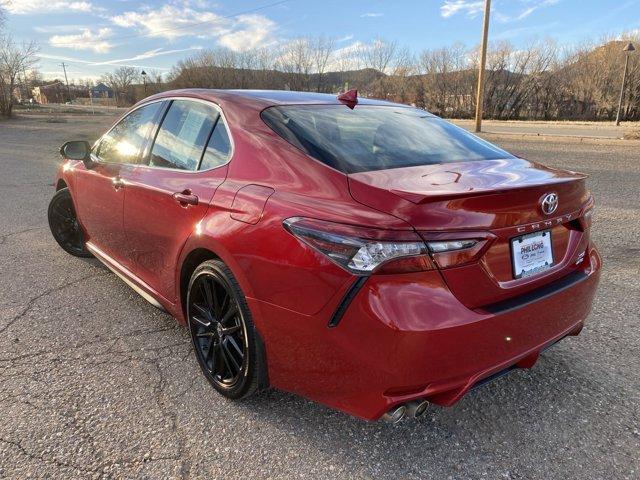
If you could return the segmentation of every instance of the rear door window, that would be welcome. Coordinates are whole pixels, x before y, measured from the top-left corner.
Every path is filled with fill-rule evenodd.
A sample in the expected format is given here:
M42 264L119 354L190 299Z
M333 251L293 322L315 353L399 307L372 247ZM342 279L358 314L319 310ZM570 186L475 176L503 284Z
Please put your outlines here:
M228 162L231 152L231 144L224 119L220 115L209 140L200 165L200 170L206 170L223 165Z
M160 126L150 153L149 165L159 167L193 171L197 170L212 129L219 116L218 110L214 107L204 103L186 100L173 100Z

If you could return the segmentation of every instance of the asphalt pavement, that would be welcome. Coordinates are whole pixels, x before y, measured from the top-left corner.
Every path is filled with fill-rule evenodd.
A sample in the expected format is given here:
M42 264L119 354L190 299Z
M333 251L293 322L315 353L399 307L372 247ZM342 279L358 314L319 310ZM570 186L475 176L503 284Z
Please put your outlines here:
M586 172L597 203L593 236L603 252L605 268L593 311L581 336L569 338L543 354L533 370L520 370L469 394L452 408L433 407L423 419L394 425L364 422L290 394L272 391L236 404L215 394L199 371L186 331L167 315L159 312L94 260L71 258L54 243L45 218L61 142L71 139L95 139L113 119L109 116L36 116L0 123L0 478L264 478L605 479L640 479L640 144L615 140L596 144L490 136L492 140L515 153L543 163Z

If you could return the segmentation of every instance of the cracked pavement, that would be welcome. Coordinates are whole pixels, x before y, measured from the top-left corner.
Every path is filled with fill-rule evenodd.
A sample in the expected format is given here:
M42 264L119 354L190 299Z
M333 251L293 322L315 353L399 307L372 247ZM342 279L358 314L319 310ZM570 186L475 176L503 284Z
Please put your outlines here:
M585 143L490 137L510 151L541 162L591 173L589 184L597 200L594 234L604 256L605 268L595 307L581 336L565 340L544 354L533 369L518 371L468 395L452 409L432 408L421 421L406 421L397 426L363 422L287 393L272 391L236 404L217 396L200 373L185 330L170 317L152 307L97 261L73 258L60 249L49 234L46 215L60 145L68 139L95 139L114 119L109 116L65 116L50 124L45 116L35 115L0 124L0 452L0 478L432 478L441 479L492 478L640 479L640 331L639 327L640 295L640 144L631 142Z

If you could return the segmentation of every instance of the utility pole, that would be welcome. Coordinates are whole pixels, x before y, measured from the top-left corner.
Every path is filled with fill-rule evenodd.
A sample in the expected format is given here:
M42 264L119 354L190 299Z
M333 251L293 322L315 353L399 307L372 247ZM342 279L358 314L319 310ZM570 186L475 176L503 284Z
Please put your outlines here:
M621 116L621 112L624 95L626 80L627 76L629 59L631 52L635 52L635 48L632 43L628 43L624 48L623 51L625 55L625 64L623 73L623 77L621 89L619 99L618 109L616 119L616 126L620 126Z
M23 78L23 85L25 92L26 97L31 97L31 93L29 90L29 84L26 75L26 70L24 64L22 68Z
M475 123L475 132L481 132L482 119L483 113L483 106L484 82L486 61L488 41L489 23L490 16L491 0L485 0L484 18L483 25L483 33L481 47L481 56L478 77Z
M67 90L68 96L68 100L71 101L71 96L69 84L66 71L66 65L64 62L59 65L63 68L64 74Z

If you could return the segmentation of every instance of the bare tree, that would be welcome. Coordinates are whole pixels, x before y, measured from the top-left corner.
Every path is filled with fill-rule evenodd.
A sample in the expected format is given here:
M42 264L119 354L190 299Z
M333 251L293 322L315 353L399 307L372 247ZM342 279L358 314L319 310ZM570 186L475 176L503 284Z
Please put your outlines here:
M132 86L134 82L138 81L140 77L140 72L134 67L123 66L116 69L114 72L103 75L102 81L115 92L117 102L122 105L134 102Z
M286 44L278 61L278 65L281 70L290 74L290 79L291 83L289 87L294 90L309 90L310 79L310 75L313 65L313 55L309 40L305 38L298 38Z
M362 95L412 103L446 117L469 117L474 113L477 70L475 50L459 44L422 52L416 57L411 50L379 38L368 44L357 42L337 49L331 39L321 38L298 38L279 48L267 48L239 53L223 48L201 51L178 62L166 79L166 88L202 87L207 88L289 88L299 90L334 91L344 88L358 88ZM605 39L598 45L584 45L579 49L568 51L561 50L551 41L536 42L517 48L507 42L497 42L490 45L487 67L486 114L492 118L595 119L608 119L615 115L623 64L622 48L627 41L639 42L638 34L633 33ZM624 94L623 113L628 120L640 119L640 55L630 58L628 81Z
M426 108L442 116L463 117L469 116L471 111L475 108L473 91L476 79L476 71L469 62L469 52L462 44L458 43L451 46L433 50L426 50L421 53L419 59L419 70L421 74L421 84L417 88L422 94Z
M28 43L20 45L15 44L11 38L6 34L0 34L0 116L10 117L12 113L14 102L14 92L18 84L19 75L24 75L26 70L34 66L37 60L37 48L35 43Z
M371 44L362 44L360 47L360 52L365 68L371 68L383 73L387 73L387 68L393 63L398 47L398 45L396 41L389 42L377 37Z
M312 58L314 71L317 77L317 92L325 91L323 83L326 70L334 51L334 41L333 39L320 36L312 41Z

